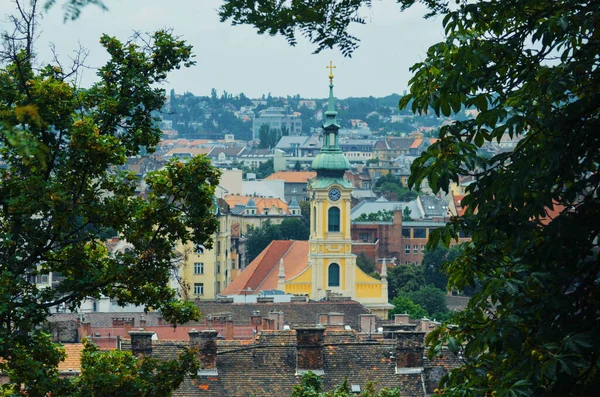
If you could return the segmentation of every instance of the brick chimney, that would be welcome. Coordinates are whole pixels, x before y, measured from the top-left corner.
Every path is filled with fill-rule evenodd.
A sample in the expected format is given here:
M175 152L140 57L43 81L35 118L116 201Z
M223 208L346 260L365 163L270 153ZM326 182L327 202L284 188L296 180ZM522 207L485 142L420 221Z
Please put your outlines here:
M274 312L269 312L268 317L274 321L274 330L283 330L284 316L283 312L279 311L272 311Z
M318 375L324 375L323 342L324 327L302 327L300 328L296 328L297 346L297 374L301 374L310 371Z
M377 331L376 322L376 315L374 314L361 314L360 317L360 322L361 332L364 333L372 334L376 332Z
M423 371L424 342L425 332L417 331L398 331L395 333L396 339L396 373L401 374L422 373Z
M405 313L406 314L395 314L394 317L394 323L397 324L409 324L409 315Z
M128 331L131 339L131 351L134 356L143 356L152 357L152 337L155 332L149 331L145 331L141 328L137 331Z
M198 371L198 375L213 376L218 375L217 368L217 340L218 330L208 330L198 331L193 329L188 332L190 339L190 348L194 348L198 349L197 356L200 362L201 369Z

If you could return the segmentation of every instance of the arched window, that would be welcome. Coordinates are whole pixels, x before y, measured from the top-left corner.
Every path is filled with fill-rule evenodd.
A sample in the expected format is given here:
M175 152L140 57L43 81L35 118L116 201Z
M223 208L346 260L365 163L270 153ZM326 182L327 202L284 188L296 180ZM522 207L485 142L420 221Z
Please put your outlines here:
M328 231L331 232L339 232L340 230L340 209L337 207L331 207L328 211Z
M333 263L329 265L328 270L328 286L333 287L339 287L340 285L340 267L337 263Z

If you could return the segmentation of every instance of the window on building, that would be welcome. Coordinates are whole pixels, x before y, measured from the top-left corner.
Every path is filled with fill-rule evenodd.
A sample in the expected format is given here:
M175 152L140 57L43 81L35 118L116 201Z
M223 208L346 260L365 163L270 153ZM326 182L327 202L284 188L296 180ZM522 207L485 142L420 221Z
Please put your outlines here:
M39 284L47 284L49 281L49 275L47 274L39 274L41 275L37 275L36 279L36 283Z
M370 233L360 233L358 238L364 242L366 242L370 241Z
M415 228L413 231L413 238L426 238L426 229L424 228Z
M423 253L424 255L425 251L425 245L421 245L421 253Z
M419 247L418 245L414 245L413 248L413 252L414 254L418 254L419 252Z
M339 232L340 230L340 209L337 207L331 207L328 211L328 231L331 232Z
M235 269L236 260L235 259L231 259L231 269Z
M316 232L317 218L317 212L316 207L317 206L313 207L313 232Z
M410 229L411 228L402 228L402 237L405 238L411 238Z
M195 254L199 255L204 254L205 248L202 246L197 246L195 249Z
M219 261L216 262L217 268L217 273L219 273L220 275L221 271L221 266Z
M219 240L217 243L217 255L220 255L221 251L221 243Z
M202 283L195 283L194 286L194 295L203 295L204 293L204 284Z
M410 254L410 246L408 243L405 247L405 252L406 254Z
M329 265L328 270L328 286L333 287L339 287L340 285L340 267L337 263L333 263Z
M194 263L194 274L204 274L204 263L202 262L198 262Z

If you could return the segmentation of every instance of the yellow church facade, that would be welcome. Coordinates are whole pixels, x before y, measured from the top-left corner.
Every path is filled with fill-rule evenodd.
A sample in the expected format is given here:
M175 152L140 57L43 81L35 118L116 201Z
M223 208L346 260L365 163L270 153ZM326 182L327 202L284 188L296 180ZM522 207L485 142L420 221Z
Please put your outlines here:
M234 291L251 291L256 294L261 289L276 289L284 291L289 294L306 295L313 300L320 300L332 295L348 297L359 302L383 318L387 318L387 313L393 307L388 302L388 289L385 266L382 267L381 280L376 279L363 272L356 264L356 255L352 254L351 223L350 217L352 185L344 178L345 171L350 169L350 163L339 146L338 133L340 127L336 119L335 100L333 94L333 75L330 74L329 101L323 126L323 147L312 163L312 167L317 175L309 181L308 190L311 214L310 225L310 235L308 244L286 244L275 241L248 266L224 293L237 293ZM263 280L257 282L256 274L266 274Z

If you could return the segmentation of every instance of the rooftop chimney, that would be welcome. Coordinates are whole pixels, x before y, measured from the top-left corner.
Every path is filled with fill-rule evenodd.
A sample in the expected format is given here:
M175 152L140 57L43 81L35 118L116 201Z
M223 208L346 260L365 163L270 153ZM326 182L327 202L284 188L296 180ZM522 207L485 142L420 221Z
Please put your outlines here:
M297 346L297 374L302 374L310 371L318 375L324 375L323 344L324 327L302 327L300 328L296 328Z
M360 322L361 332L371 334L376 333L376 315L374 314L361 314L360 317Z
M395 334L397 340L396 345L396 374L402 374L423 373L423 368L424 342L425 332L417 331L397 331Z
M145 356L149 357L152 356L152 335L155 333L151 331L145 331L141 328L137 331L130 331L129 334L131 338L131 351L134 356Z
M406 314L395 314L394 317L394 323L397 324L409 324L409 315L405 313Z
M217 368L217 340L218 330L208 330L198 331L193 329L189 331L190 343L190 348L198 348L197 356L200 362L201 368L198 372L198 375L210 376L214 376L218 375Z

